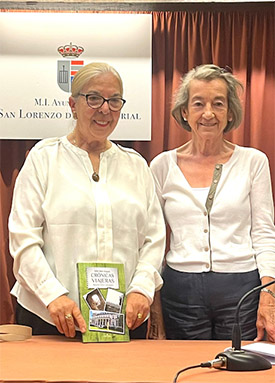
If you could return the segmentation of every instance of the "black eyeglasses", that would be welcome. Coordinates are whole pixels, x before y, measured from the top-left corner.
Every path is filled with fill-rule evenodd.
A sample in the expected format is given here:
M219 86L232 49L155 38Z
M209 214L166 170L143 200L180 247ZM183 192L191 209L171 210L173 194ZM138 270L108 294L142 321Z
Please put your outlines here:
M116 112L121 110L124 105L126 101L126 100L123 99L119 97L112 97L109 99L107 99L99 95L91 94L85 94L79 93L79 95L84 96L86 99L87 105L93 109L97 109L103 106L104 103L107 102L110 110Z

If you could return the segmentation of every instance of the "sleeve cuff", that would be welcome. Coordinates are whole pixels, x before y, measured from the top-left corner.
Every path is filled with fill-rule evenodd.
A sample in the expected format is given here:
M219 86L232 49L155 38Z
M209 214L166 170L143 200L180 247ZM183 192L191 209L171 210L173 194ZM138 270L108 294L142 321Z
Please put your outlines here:
M66 295L70 292L55 278L51 278L43 283L35 292L35 293L46 307L55 299L62 295Z
M160 290L163 284L163 281L159 273L153 266L148 264L144 268L144 263L142 266L138 266L135 274L129 287L127 291L127 296L131 292L138 292L146 296L149 300L151 305L152 301L153 302L155 291Z

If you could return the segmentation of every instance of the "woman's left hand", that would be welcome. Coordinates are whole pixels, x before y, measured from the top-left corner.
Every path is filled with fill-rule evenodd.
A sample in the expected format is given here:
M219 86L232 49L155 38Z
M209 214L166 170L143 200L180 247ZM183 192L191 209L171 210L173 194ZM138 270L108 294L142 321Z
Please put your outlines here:
M150 310L150 306L148 298L142 294L133 292L127 295L126 312L126 323L129 329L133 330L141 325L148 315Z
M256 322L257 330L257 337L254 341L260 341L264 339L265 329L267 336L267 341L274 342L275 344L275 299L269 293L263 292L260 295L259 308L258 306L257 324Z

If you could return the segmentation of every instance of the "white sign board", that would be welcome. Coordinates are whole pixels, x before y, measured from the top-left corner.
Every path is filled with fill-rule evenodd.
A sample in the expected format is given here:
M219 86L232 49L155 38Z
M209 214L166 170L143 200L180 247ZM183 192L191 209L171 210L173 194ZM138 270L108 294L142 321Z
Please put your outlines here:
M119 123L110 138L116 140L151 140L151 97L152 63L151 57L152 25L151 14L111 14L79 13L1 12L0 18L0 139L38 139L66 135L73 129L74 125L68 101L70 94L71 78L80 67L91 62L106 62L115 67L122 77L124 88L123 96L127 101L121 112Z

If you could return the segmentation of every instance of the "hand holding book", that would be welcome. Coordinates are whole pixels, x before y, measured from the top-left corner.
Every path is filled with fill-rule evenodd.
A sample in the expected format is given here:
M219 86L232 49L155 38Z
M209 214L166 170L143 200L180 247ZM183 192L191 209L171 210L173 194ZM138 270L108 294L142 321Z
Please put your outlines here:
M147 317L148 317L150 310L150 306L148 298L143 295L143 294L135 292L133 292L127 295L126 316L126 323L129 329L133 330L142 324Z
M86 324L84 319L79 308L76 303L65 295L62 295L53 301L48 305L48 309L51 316L59 332L63 334L67 337L73 338L75 335L75 326L79 327L80 331L85 334L86 328Z

